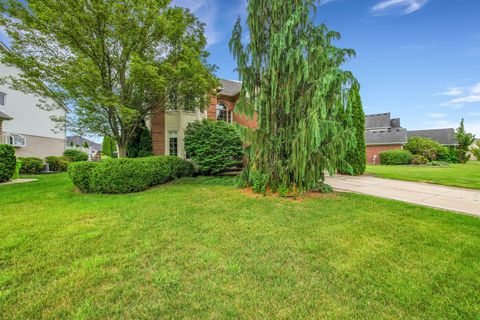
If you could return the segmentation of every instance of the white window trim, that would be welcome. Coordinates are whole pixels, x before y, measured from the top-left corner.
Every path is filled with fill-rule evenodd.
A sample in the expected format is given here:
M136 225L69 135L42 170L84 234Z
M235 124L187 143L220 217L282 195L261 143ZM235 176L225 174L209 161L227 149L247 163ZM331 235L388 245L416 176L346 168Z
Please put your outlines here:
M179 156L180 155L179 150L179 145L178 131L176 130L170 130L172 131L168 131L168 153L171 157L172 156L171 151L170 153L171 148L170 141L173 135L175 135L175 137L173 137L177 139L176 147L177 150L176 155L172 155L175 156Z
M5 143L14 147L27 147L27 140L25 136L18 134L9 133L5 133ZM19 144L11 143L10 139L13 139L14 142L16 137L19 138L23 139L23 144Z

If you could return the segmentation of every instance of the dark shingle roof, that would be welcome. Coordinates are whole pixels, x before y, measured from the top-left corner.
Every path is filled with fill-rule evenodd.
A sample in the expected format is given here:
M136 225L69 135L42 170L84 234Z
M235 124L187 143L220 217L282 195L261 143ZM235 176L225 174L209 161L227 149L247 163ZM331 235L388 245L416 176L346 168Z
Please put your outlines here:
M401 128L401 123L400 118L394 118L396 119L391 119L390 122L390 126L393 128Z
M6 114L0 111L0 119L5 120L11 120L12 118Z
M369 145L388 145L405 144L407 141L407 133L406 129L400 128L395 129L381 130L367 130L365 134L366 144Z
M240 93L241 89L241 82L229 80L221 79L220 78L221 90L219 93L220 95L231 96L235 96Z
M408 131L408 138L415 137L420 137L429 138L438 142L443 145L458 145L455 135L455 130L452 128L447 128L445 129L436 129L422 130Z
M69 146L72 141L76 145L83 146L85 142L87 142L90 148L91 148L98 151L102 151L102 144L100 144L80 136L68 136L67 139L67 146Z
M372 128L370 129L377 128L387 128L391 127L390 113L382 113L384 114L379 114L367 115L365 119L366 119L366 123L365 124L367 129Z

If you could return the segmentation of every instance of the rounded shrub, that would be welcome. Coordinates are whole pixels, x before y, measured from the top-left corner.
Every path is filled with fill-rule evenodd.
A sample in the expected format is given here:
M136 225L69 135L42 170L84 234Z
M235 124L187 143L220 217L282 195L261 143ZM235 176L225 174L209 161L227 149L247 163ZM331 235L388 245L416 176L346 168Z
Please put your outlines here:
M63 155L71 160L71 162L75 162L88 161L89 157L87 153L80 150L72 149L68 149L66 150L65 150Z
M411 154L424 156L426 158L430 161L433 161L438 159L442 159L448 156L449 151L446 147L435 141L431 139L422 137L413 137L409 139L407 144L405 144L404 148L412 153Z
M235 126L222 121L203 120L195 122L189 124L185 133L185 148L187 153L187 157L191 159L197 164L200 172L205 175L213 175L221 173L232 167L240 167L243 162L244 151L242 138L240 133Z
M15 173L16 163L15 151L13 147L8 145L0 144L0 182L5 182L11 179Z
M154 157L131 159L111 159L96 163L84 162L72 163L69 168L69 173L73 182L81 191L89 193L99 193L118 194L145 191L148 187L164 183L174 179L186 176L191 176L193 172L193 165L189 162L176 157L164 156L159 157Z
M48 156L45 161L49 164L49 169L50 171L63 172L67 171L68 167L71 162L70 158L61 156Z
M411 160L411 164L414 165L424 165L428 163L429 162L427 158L421 155L413 155Z
M411 152L410 152L406 150L391 150L380 153L380 158L381 164L386 165L407 165L411 163L412 156Z
M20 157L18 158L21 162L22 160L22 165L20 169L20 173L27 174L36 174L42 172L44 166L44 162L42 159L34 157Z

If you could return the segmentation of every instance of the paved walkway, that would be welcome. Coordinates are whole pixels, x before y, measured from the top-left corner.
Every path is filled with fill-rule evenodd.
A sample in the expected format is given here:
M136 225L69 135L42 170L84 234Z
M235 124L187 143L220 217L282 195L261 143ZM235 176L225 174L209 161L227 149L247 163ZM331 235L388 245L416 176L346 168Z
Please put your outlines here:
M480 218L480 190L474 190L443 186L431 184L379 178L370 176L363 176L355 177L338 175L334 177L328 177L325 181L335 189L341 191L347 191L402 201L436 208L450 211L454 211L479 216Z

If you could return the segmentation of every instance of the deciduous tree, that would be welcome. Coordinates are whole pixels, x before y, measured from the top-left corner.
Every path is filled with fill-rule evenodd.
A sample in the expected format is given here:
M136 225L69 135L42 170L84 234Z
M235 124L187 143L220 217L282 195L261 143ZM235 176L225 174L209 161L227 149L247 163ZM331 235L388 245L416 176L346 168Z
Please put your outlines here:
M11 49L2 57L2 61L21 70L20 78L7 78L13 87L45 97L51 97L73 108L69 122L70 130L80 134L112 136L118 144L120 156L126 156L126 148L136 129L154 110L202 107L208 105L208 92L217 85L212 73L213 67L207 64L206 40L204 36L204 27L195 16L185 9L170 6L170 0L146 0L140 1L116 0L0 0L0 27L5 29L11 41ZM43 108L55 107L44 103Z

